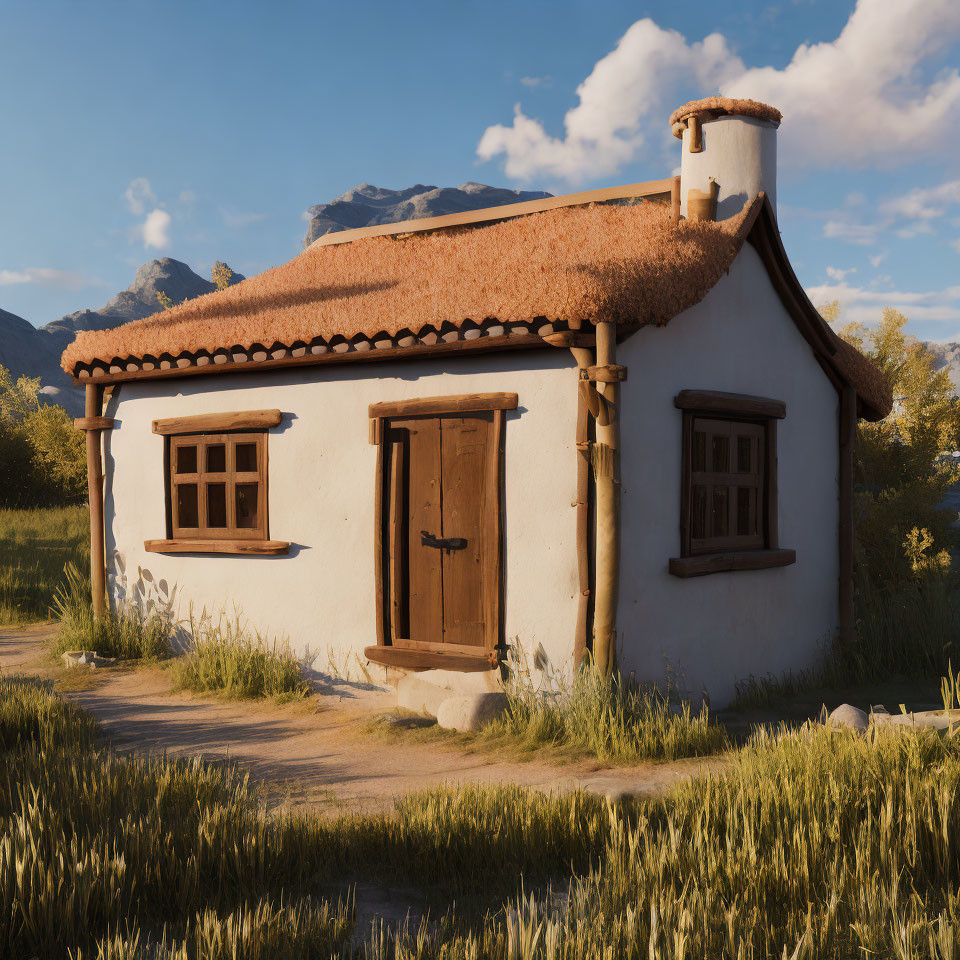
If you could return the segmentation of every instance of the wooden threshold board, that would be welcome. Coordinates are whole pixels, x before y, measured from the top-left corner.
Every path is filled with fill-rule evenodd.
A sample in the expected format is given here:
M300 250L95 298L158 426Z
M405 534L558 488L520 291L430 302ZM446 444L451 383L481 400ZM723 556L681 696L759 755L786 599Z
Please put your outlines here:
M370 661L387 666L394 666L414 670L446 669L464 672L478 672L496 669L496 664L486 655L472 655L440 653L404 647L382 646L369 646L364 649L364 656Z

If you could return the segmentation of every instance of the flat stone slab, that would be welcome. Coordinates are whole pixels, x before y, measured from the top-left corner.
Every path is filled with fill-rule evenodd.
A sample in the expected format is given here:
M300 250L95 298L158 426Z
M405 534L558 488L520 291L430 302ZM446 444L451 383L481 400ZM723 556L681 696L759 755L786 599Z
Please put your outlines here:
M952 727L960 729L960 711L922 711L922 712L903 714L874 713L871 718L874 725L900 727L912 729L931 729L941 731L949 731Z
M117 662L117 658L99 657L95 651L68 651L62 654L62 658L68 667L87 667L92 669L112 666Z

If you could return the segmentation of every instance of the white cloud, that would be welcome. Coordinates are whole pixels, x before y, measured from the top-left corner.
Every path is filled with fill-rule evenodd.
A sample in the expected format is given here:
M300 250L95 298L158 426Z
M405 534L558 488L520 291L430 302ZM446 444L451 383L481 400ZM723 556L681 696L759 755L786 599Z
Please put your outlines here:
M951 240L950 245L960 254L960 238L957 239L952 241Z
M871 264L876 269L887 256L888 253L884 252L868 258Z
M483 161L504 154L506 175L523 180L545 174L572 180L612 173L621 165L635 158L646 141L645 128L653 117L653 128L665 128L664 103L682 83L695 83L706 89L715 89L720 82L743 70L742 62L730 52L722 35L712 34L699 43L689 44L679 32L661 28L648 17L630 26L613 51L599 61L577 91L580 102L564 116L565 136L551 137L538 120L528 117L517 103L512 125L492 125L483 134L476 151Z
M537 77L539 76L524 76L520 78L520 83L525 86L531 88L543 87L548 88L553 85L553 79L549 76Z
M834 281L840 283L844 281L846 276L856 271L856 268L841 269L836 267L828 266L826 269L826 273L829 278Z
M919 336L929 339L960 339L960 285L954 285L938 291L916 292L894 290L867 289L840 283L811 286L805 290L814 304L828 303L838 299L840 305L840 324L857 321L874 325L880 318L884 307L893 307L908 317Z
M929 222L921 220L911 223L896 230L896 235L902 239L912 239L920 235L933 234L934 231Z
M89 277L79 272L46 268L35 268L31 267L20 271L14 271L6 269L0 270L0 287L28 284L47 287L53 287L70 290L79 290L87 287L101 285L102 281L94 277Z
M881 205L881 210L891 215L914 220L931 220L945 215L951 206L960 204L960 179L945 182L934 187L914 189L905 194L887 201Z
M136 216L146 215L143 222L130 228L128 235L131 242L142 242L145 249L154 248L161 249L169 246L171 217L153 192L149 180L144 177L138 177L131 181L123 194L129 211ZM182 191L179 198L180 204L191 205L195 198L191 191Z
M877 240L877 236L881 230L885 228L885 224L865 224L847 221L828 220L824 225L823 234L827 238L838 239L858 245L873 245Z
M148 206L155 206L157 202L156 198L152 191L149 180L144 177L138 177L131 181L123 194L129 211L137 216L142 215Z
M241 229L254 223L262 221L266 219L268 215L264 213L248 213L231 211L221 207L220 213L224 223L229 229Z
M146 217L145 221L137 229L145 248L153 248L161 249L170 245L169 229L171 221L170 214L159 208L154 208Z
M666 114L693 90L701 95L718 89L725 95L759 99L779 107L784 112L780 154L782 166L820 167L885 165L897 158L942 152L960 140L956 124L947 122L960 106L960 72L948 67L927 82L919 75L934 57L960 35L960 5L954 0L860 0L836 40L798 47L786 68L747 68L719 33L690 44L678 31L662 29L649 18L635 22L577 89L579 103L565 114L563 137L550 137L541 122L526 115L518 103L512 124L490 126L482 135L476 152L482 161L503 155L507 175L521 180L545 175L574 180L605 175L640 156L652 132L659 144L666 135Z

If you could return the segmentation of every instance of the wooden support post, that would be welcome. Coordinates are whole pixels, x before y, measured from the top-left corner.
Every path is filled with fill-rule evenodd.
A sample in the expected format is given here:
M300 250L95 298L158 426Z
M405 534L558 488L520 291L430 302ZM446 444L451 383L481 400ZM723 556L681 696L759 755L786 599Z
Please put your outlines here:
M103 480L101 450L102 428L86 428L86 441L90 530L91 581L93 610L95 617L102 617L106 611L105 556L103 498ZM103 387L95 384L86 384L85 389L85 418L99 418L101 414Z
M857 413L857 397L854 387L844 386L840 395L839 438L839 637L841 645L848 649L855 639L855 618L853 580L854 558L853 471Z
M671 188L671 217L674 222L678 222L680 218L681 195L680 190L680 176L673 177Z
M596 564L594 606L594 658L598 668L609 674L613 668L616 649L616 611L618 599L620 530L619 503L620 482L619 469L619 382L599 382L597 388L605 402L609 413L606 423L597 422L593 461L596 490ZM596 365L601 366L616 364L616 324L604 321L596 324Z
M582 391L578 391L578 403L576 437L577 448L576 531L579 594L574 645L574 663L578 668L588 653L590 603L591 599L590 576L590 477L591 461L589 445L591 415ZM572 346L571 351L578 365L578 373L588 368L594 362L590 348Z

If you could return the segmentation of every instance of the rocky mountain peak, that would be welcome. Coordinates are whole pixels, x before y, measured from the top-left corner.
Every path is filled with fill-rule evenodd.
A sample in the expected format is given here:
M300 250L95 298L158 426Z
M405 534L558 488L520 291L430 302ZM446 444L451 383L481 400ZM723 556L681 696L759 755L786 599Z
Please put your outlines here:
M524 191L493 187L471 181L456 187L441 187L419 184L400 190L378 187L368 183L362 183L346 192L331 202L308 207L309 224L304 243L305 248L325 234L356 228L431 217L544 198L552 195L542 191Z

